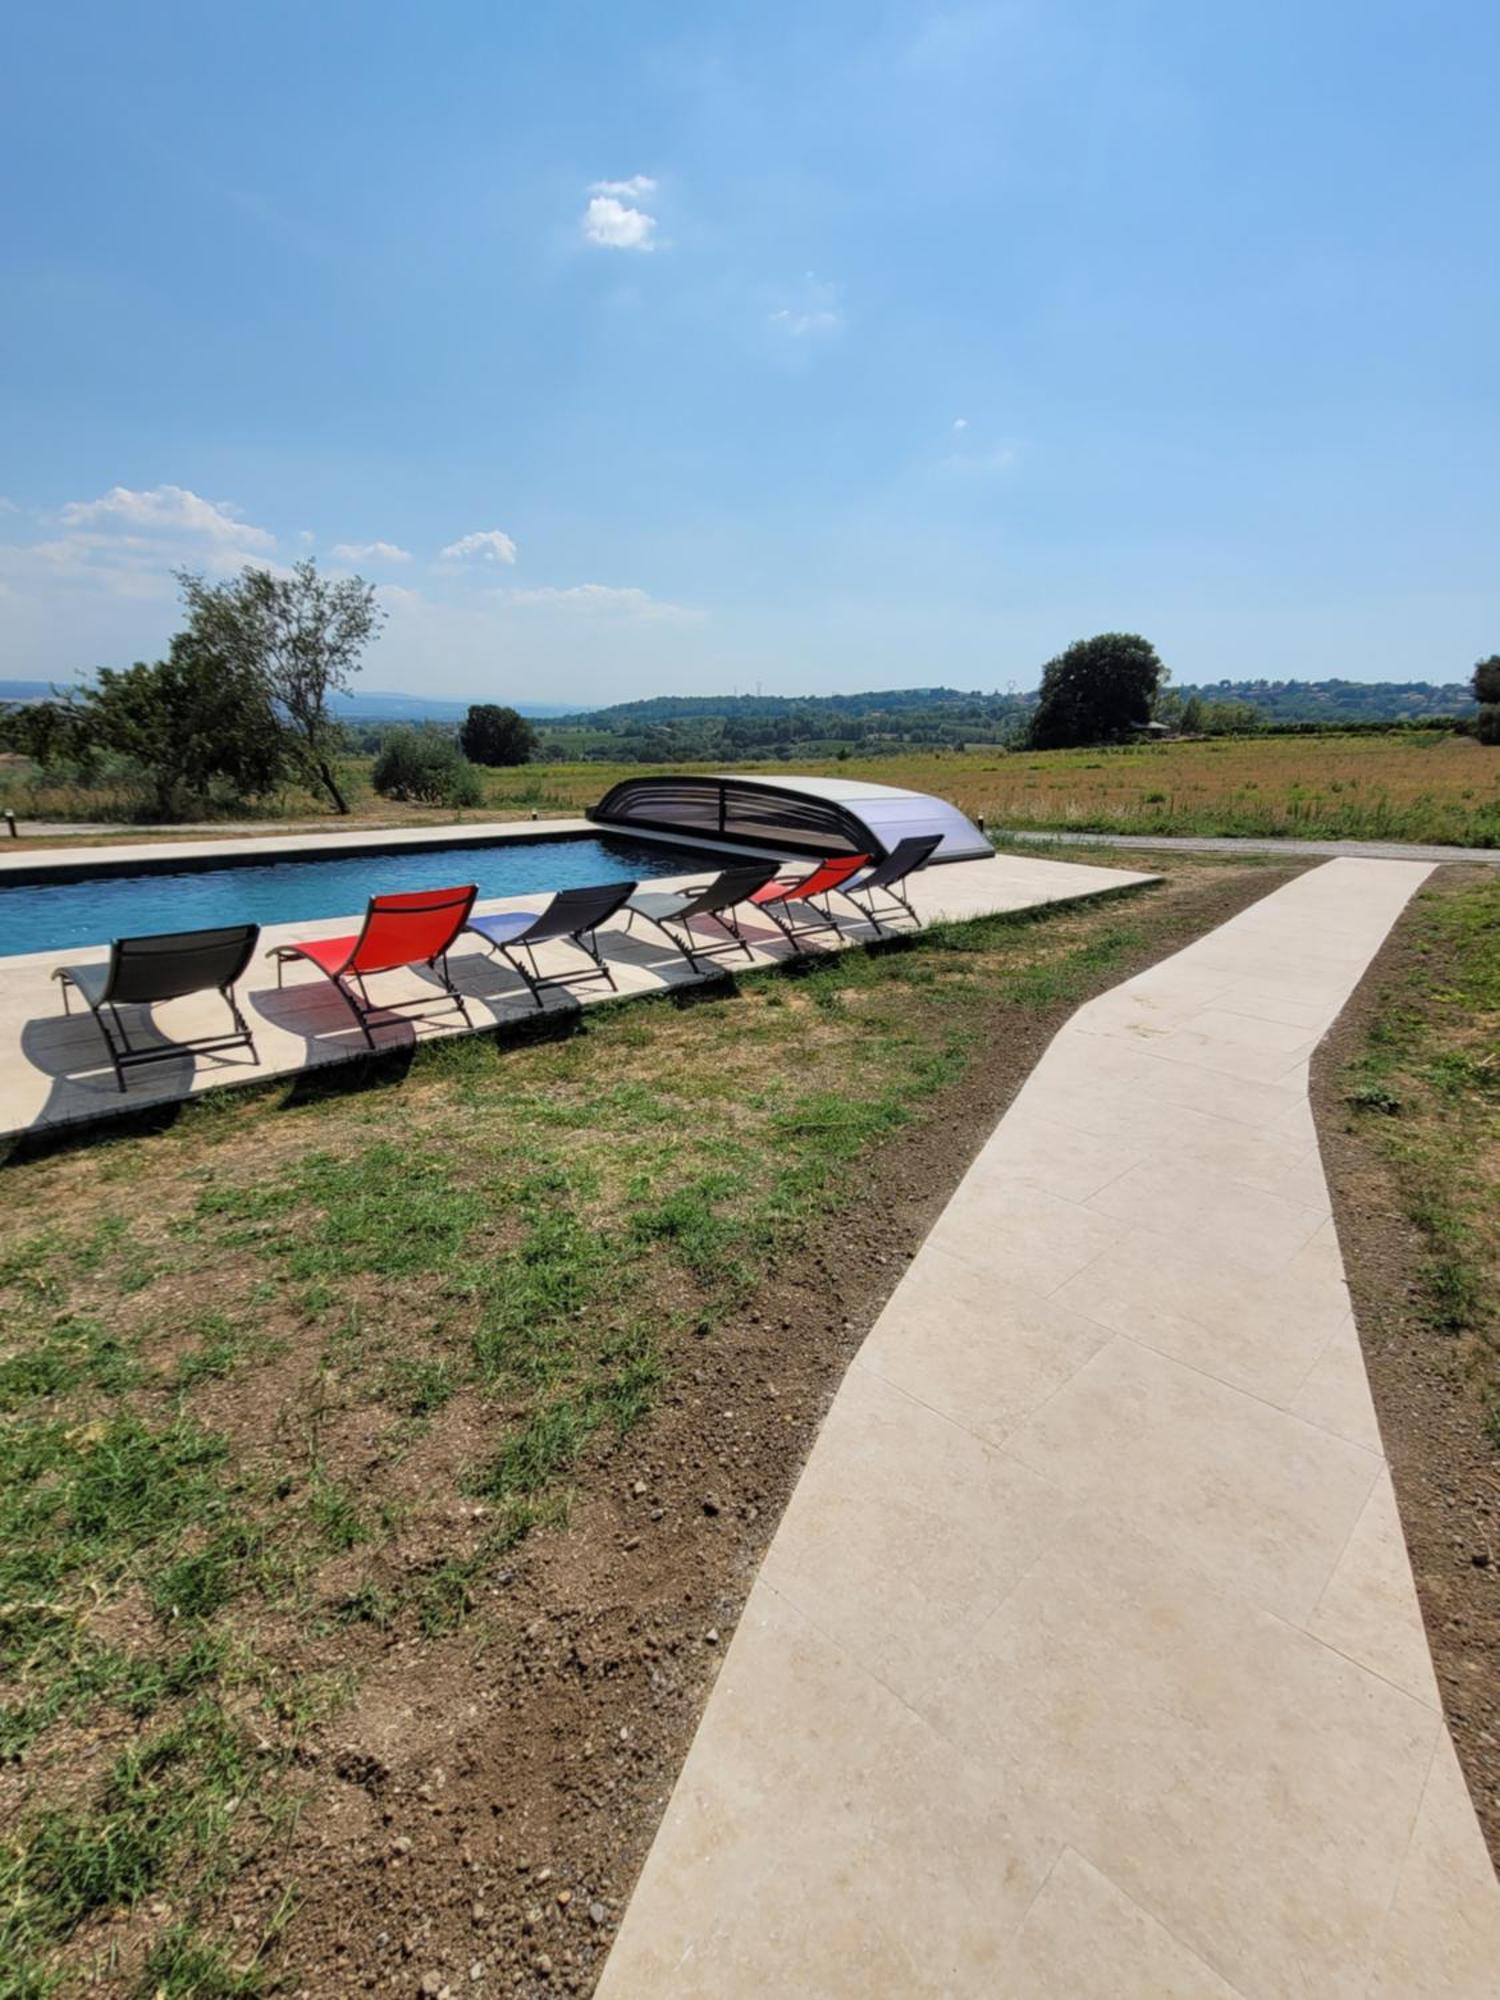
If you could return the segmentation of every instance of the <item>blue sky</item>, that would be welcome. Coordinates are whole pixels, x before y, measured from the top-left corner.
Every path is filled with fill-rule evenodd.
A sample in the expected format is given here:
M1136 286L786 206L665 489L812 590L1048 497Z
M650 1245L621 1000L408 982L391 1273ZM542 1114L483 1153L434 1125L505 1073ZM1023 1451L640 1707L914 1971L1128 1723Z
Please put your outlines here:
M1146 632L1180 681L1259 675L1456 679L1500 644L1500 416L1497 411L1500 9L1484 3L1112 4L664 4L181 4L11 0L0 131L9 194L0 228L0 674L55 676L158 652L174 624L174 565L220 570L302 554L378 579L390 616L364 682L446 695L590 702L672 691L1034 686L1042 661L1077 636L1116 626Z

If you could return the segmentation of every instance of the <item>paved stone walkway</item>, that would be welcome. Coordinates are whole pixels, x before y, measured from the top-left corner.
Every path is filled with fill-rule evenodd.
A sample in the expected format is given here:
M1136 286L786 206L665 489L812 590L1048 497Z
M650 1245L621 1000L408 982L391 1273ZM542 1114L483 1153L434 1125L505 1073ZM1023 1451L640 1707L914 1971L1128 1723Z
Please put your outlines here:
M910 1267L842 1384L753 1590L606 1969L599 2000L958 1996L1024 2000L1482 2000L1500 1980L1500 1895L1446 1730L1349 1305L1307 1095L1308 1058L1427 869L1414 865L1338 860L1282 888L1193 946L1085 1007L1055 1040Z
M259 1062L240 1049L217 1056L183 1054L131 1072L127 1093L117 1092L98 1028L75 997L73 1014L66 1014L52 971L57 964L99 962L108 957L107 946L0 958L0 1137L72 1122L101 1119L216 1089L365 1057L364 1039L332 985L309 966L291 968L281 989L264 955L276 944L358 931L359 914L264 929L255 959L237 990L259 1046ZM923 922L970 918L1112 893L1156 878L1116 867L1005 855L928 869L913 884L913 903ZM392 1002L429 1001L447 1010L419 1020L390 1014L373 1029L380 1049L390 1051L442 1034L476 1031L530 1020L535 1006L517 975L490 956L475 938L456 947L449 966L468 1006L474 1029L465 1029L433 980L418 972L377 976L371 997ZM571 996L549 992L546 1005L553 1013L699 982L679 952L642 924L627 934L616 921L600 933L600 944L618 983L618 994L597 983ZM175 1001L156 1010L138 1041L223 1032L226 1010L216 994ZM742 920L757 965L789 958L793 950L767 918ZM851 911L839 911L843 945L867 943L874 932ZM539 952L544 970L578 969L584 962L560 945ZM546 895L480 901L479 912L540 908ZM707 918L696 929L706 948L725 941ZM652 882L653 889L706 878L701 867L692 876ZM751 963L737 954L719 963L733 972ZM432 837L423 829L408 836L407 846ZM323 847L334 847L344 836L321 836ZM378 858L371 856L372 880L378 883ZM283 844L259 840L255 852Z

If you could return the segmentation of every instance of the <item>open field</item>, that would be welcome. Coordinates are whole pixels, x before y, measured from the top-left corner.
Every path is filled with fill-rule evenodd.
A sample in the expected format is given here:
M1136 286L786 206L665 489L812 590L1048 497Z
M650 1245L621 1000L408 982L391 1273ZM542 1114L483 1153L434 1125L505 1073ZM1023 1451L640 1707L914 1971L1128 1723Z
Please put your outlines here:
M1459 735L1413 734L1221 738L1068 752L924 751L865 759L789 764L787 768L914 787L949 798L993 829L1050 829L1168 835L1290 836L1448 843L1461 846L1500 846L1500 751ZM619 778L649 770L649 765L539 764L482 773L486 800L471 817L519 817L580 812ZM368 759L347 765L357 824L380 825L463 819L450 809L399 807L370 793ZM107 817L108 801L71 792L44 800L48 813L87 821ZM350 824L310 810L311 802L290 795L273 817L310 817L318 824ZM24 790L13 776L11 798L19 804Z
M1064 1013L1286 878L1284 869L1192 861L1130 902L950 928L905 946L752 977L694 1005L637 1004L567 1023L562 1041L438 1043L336 1095L312 1083L202 1102L165 1129L63 1148L6 1169L0 1269L0 1994L90 1990L131 1996L415 1990L431 1968L456 1990L589 1990L717 1655L833 1381L970 1155Z
M1314 1065L1320 1132L1363 1345L1448 1717L1492 1854L1500 1856L1500 1349L1500 884L1489 869L1451 867L1441 871L1416 898Z

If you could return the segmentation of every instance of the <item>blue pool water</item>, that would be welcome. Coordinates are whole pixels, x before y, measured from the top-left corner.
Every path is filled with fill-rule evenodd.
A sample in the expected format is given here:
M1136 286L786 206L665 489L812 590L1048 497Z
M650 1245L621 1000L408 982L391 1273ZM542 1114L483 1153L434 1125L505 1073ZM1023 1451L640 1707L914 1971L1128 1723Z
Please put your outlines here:
M733 858L722 853L612 836L349 854L335 859L209 868L0 889L0 957L106 943L117 936L181 930L246 921L269 925L362 913L370 894L478 882L480 899L513 896L609 881L714 873Z

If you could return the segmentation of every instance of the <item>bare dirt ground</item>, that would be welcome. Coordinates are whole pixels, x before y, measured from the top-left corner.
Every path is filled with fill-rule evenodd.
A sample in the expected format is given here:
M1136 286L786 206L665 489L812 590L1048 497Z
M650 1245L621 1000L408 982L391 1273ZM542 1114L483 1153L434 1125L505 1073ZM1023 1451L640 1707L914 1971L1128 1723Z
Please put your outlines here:
M580 1472L566 1528L532 1534L484 1584L474 1620L445 1639L416 1642L366 1631L358 1697L304 1754L311 1785L290 1852L242 1876L231 1897L232 1922L259 1931L289 1880L299 1885L280 1989L313 1999L371 1990L424 1994L591 1992L757 1567L845 1366L969 1163L1074 1002L1018 1021L1011 1010L964 1077L881 1149L823 1236L788 1259L724 1328L666 1353L668 1387L654 1413L626 1438L602 1448ZM1298 870L1254 867L1211 870L1178 885L1138 962L1112 968L1109 985L1224 921Z
M1378 955L1340 1019L1317 1051L1312 1073L1313 1105L1357 1322L1446 1715L1493 1860L1500 1866L1500 1457L1486 1432L1487 1414L1473 1374L1462 1366L1457 1342L1434 1330L1422 1307L1422 1271L1429 1252L1372 1123L1351 1116L1342 1081L1347 1067L1362 1051L1391 991L1406 988L1419 953L1417 905L1412 906ZM1480 868L1443 869L1436 885L1450 893L1484 876Z

